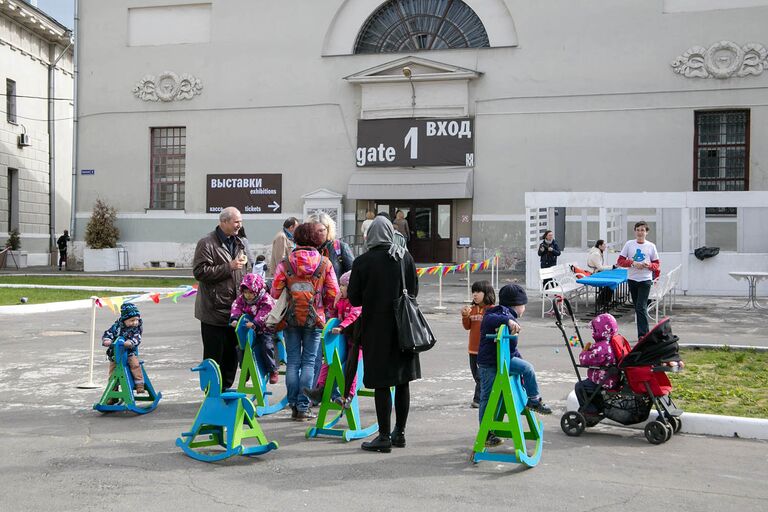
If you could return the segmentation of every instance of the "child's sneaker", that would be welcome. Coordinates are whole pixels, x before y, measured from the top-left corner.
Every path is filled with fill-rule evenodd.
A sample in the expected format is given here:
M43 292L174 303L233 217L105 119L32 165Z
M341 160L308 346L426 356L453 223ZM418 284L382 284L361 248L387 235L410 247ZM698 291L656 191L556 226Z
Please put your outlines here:
M319 403L322 401L324 387L318 387L316 388L303 388L303 392L312 402Z
M342 399L341 395L333 398L333 402L334 402L342 407L342 409L348 409L350 406L352 399L352 397L347 397L346 399Z
M486 439L485 444L486 447L494 447L502 444L503 443L503 439L502 439L492 432L489 432L489 433Z
M136 384L135 389L136 394L141 394L145 393L145 386L143 385L137 385Z
M526 407L531 410L543 415L547 415L552 413L552 410L547 405L543 403L540 397L536 398L529 398Z
M471 403L470 407L474 409L480 408L479 407L479 402L474 400Z
M278 371L274 371L270 373L269 379L269 383L271 384L275 384L278 382L279 376Z

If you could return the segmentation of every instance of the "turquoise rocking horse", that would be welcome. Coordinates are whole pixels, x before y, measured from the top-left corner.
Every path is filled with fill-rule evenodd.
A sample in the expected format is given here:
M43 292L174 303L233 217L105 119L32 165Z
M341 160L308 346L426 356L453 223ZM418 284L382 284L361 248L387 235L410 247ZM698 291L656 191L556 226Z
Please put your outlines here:
M129 352L123 345L125 338L119 337L113 342L116 367L110 375L105 389L99 401L92 407L96 410L103 412L131 411L138 414L145 414L155 410L162 396L161 392L156 392L145 370L143 361L139 360L140 365L143 376L146 396L134 394L134 380L128 365L128 358ZM139 406L136 402L149 403L149 405ZM136 357L140 356L137 349L135 349Z
M246 394L230 391L222 392L222 384L219 366L214 360L206 359L198 366L190 369L200 373L200 386L206 395L190 431L182 433L175 443L190 457L200 461L211 462L222 460L237 455L259 455L278 448L278 442L268 441L255 416L255 407ZM198 448L206 448L212 446L224 447L224 451L199 451ZM242 441L253 437L258 441L258 445L244 446Z
M522 386L520 375L509 374L510 357L510 338L516 337L510 334L506 325L499 328L496 336L497 352L497 371L488 401L475 442L473 459L475 463L482 461L489 461L509 463L521 463L529 467L537 465L541 458L543 443L543 424L532 411L526 408L527 396ZM512 438L514 452L488 452L485 446L486 437L492 430L498 437ZM535 447L529 452L526 440L535 441ZM529 430L524 431L522 423L523 417L526 421Z
M254 349L260 352L260 347L254 347L256 339L254 330L247 327L246 322L252 322L252 318L248 315L242 315L236 326L236 332L239 345L243 353L243 357L237 389L238 392L250 395L251 400L257 404L256 413L258 417L275 413L287 407L288 403L287 393L279 402L271 404L269 400L273 393L267 389L269 375L262 358L254 356ZM285 360L284 345L281 341L276 347L276 356L280 359Z
M378 431L378 422L366 427L361 426L359 403L359 396L373 396L373 391L362 389L363 371L363 360L359 360L357 366L357 379L358 387L347 409L332 400L332 395L339 390L343 391L345 387L345 374L343 361L346 361L347 345L343 334L335 334L330 331L339 324L339 319L333 318L327 322L322 334L321 341L325 358L328 365L328 372L322 399L315 426L308 429L306 433L306 438L312 438L321 435L326 435L342 437L346 441L368 437ZM335 428L342 417L346 418L348 429ZM333 417L326 422L329 412Z

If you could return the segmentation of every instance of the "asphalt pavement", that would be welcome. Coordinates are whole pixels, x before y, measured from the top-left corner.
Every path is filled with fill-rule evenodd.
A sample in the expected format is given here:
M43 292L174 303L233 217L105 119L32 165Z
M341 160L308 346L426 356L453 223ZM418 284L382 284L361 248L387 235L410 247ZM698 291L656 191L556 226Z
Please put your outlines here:
M526 469L514 464L470 463L471 449L477 429L477 410L469 408L473 387L466 350L467 334L462 328L458 311L466 297L466 282L450 275L443 288L443 310L436 310L438 292L435 278L422 278L420 299L439 341L437 347L421 356L423 379L412 383L406 448L383 454L363 452L356 441L345 443L337 438L304 439L309 424L291 421L287 410L259 419L268 438L279 442L280 449L255 458L235 457L212 465L187 458L173 442L191 425L202 398L197 375L188 370L199 362L202 351L199 322L193 318L193 298L140 304L145 327L142 354L148 374L163 397L156 411L143 416L124 413L102 415L92 409L103 389L84 390L76 387L88 380L90 309L30 315L0 315L0 510L231 510L235 509L298 510L525 510L530 511L645 510L656 506L684 511L767 510L768 490L764 484L768 459L768 442L677 433L666 445L650 446L640 430L601 425L574 439L561 432L558 422L575 379L563 340L552 318L540 319L540 305L533 296L523 324L519 350L535 365L545 401L555 409L554 415L543 418L545 428L542 460L536 468ZM768 346L764 330L767 313L740 309L746 298L680 297L671 315L674 329L684 343ZM107 366L101 346L96 351L95 382L105 385ZM105 309L97 310L97 335L110 325L115 315ZM375 422L372 399L362 400L362 423ZM633 340L634 325L629 311L619 318L622 330ZM274 393L284 395L283 376ZM519 276L502 274L503 282Z

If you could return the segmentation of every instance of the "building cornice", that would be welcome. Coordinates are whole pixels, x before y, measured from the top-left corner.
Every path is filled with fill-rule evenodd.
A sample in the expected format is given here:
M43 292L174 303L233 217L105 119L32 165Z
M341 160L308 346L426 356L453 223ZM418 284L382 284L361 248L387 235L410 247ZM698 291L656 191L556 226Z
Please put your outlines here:
M0 0L0 14L29 30L42 39L50 43L56 43L64 45L68 44L72 33L65 27L52 18L48 16L43 12L27 3L20 0Z

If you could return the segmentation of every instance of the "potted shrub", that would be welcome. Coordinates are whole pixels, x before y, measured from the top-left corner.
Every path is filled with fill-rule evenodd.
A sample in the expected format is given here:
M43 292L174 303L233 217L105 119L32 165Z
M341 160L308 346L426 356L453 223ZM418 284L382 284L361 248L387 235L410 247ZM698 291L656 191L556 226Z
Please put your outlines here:
M20 251L21 247L21 240L19 231L15 228L10 230L8 234L9 236L4 246L9 250L5 257L5 268L27 268L27 259L28 253L25 251Z
M119 231L116 225L116 209L110 206L100 199L97 199L85 231L84 271L111 271L118 270L119 266L117 243L119 236Z

